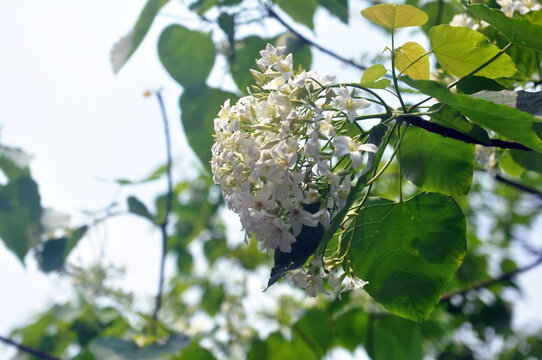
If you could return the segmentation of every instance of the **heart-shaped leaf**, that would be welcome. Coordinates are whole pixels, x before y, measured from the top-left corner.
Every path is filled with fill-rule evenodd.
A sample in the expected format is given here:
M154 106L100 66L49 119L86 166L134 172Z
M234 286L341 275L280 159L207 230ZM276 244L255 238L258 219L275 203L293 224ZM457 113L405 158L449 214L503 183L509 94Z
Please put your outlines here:
M490 43L486 37L480 33L464 27L454 27L447 25L440 25L431 28L429 34L432 50L441 66L448 72L453 75L460 77L466 76L499 53L500 49L496 46ZM492 62L485 67L476 72L475 75L490 78L509 77L517 71L514 64L509 55L503 53Z
M400 5L381 4L372 6L361 11L361 15L370 21L379 25L390 29L415 26L420 26L426 23L428 19L427 14L413 6L409 5Z
M360 210L358 216L352 219L343 236L343 241L350 240L350 261L357 277L370 282L364 288L373 298L388 310L400 316L417 321L423 321L438 303L452 277L461 264L466 251L466 227L465 218L460 208L452 198L440 194L422 193L405 202L395 202L385 199L369 199Z
M399 48L396 55L394 64L396 68L404 74L416 79L429 79L430 69L429 59L425 50L421 45L415 42L407 42Z

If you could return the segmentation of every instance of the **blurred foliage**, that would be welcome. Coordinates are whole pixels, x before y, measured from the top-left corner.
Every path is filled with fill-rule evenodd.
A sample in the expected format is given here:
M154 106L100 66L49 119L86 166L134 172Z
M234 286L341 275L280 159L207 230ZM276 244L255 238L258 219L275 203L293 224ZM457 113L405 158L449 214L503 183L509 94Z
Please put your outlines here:
M128 196L122 211L114 204L88 224L78 226L56 225L52 231L44 224L38 188L27 165L19 166L0 150L0 167L5 179L0 184L0 239L23 264L29 251L35 255L43 273L58 272L74 281L74 301L54 305L11 334L12 338L27 346L59 358L84 360L101 359L321 359L338 347L353 352L362 348L372 359L489 359L542 359L542 329L514 329L514 300L523 295L514 277L484 287L463 291L502 274L515 271L541 252L540 245L526 241L536 221L540 221L541 198L491 177L491 171L538 191L542 191L541 154L534 152L478 149L418 128L408 129L402 154L405 178L415 184L403 184L403 196L419 195L422 189L455 196L452 212L460 208L467 220L467 251L462 264L445 290L454 296L443 299L424 322L414 322L392 314L395 305L381 300L386 289L367 288L369 294L382 301L378 304L364 290L306 300L304 293L281 282L261 294L272 260L258 249L257 242L231 230L232 215L225 214L223 198L207 172L212 142L213 120L224 99L246 95L253 80L247 69L256 68L254 60L267 43L282 44L306 70L310 68L312 56L310 44L289 30L267 38L248 33L253 23L272 18L267 7L286 14L293 25L314 30L314 14L322 11L344 23L351 21L348 0L298 0L262 2L235 0L194 0L187 3L202 25L172 24L162 31L157 52L167 72L184 88L179 101L183 131L205 169L183 162L175 169L183 179L173 187L171 214L166 214L167 193L158 195L152 204L146 204L135 195ZM160 319L139 311L131 295L110 284L110 279L121 277L120 270L102 263L84 267L73 262L69 255L85 237L87 230L118 215L132 214L154 226L164 223L165 215L170 215L166 251L168 260L176 263L176 272L166 282ZM538 144L530 125L510 130L499 106L490 109L496 118L479 117L478 103L465 95L484 90L497 90L540 85L540 48L527 49L512 47L505 52L518 72L504 79L473 78L461 82L455 95L433 83L409 80L411 85L449 105L455 105L431 120L482 141L490 141L482 125L515 140ZM149 0L132 30L113 50L113 64L116 71L134 54L159 12L169 1ZM457 2L411 0L406 3L420 7L430 18L421 30L429 35L431 26L450 22L454 15L464 11ZM472 13L503 26L503 34L490 26L480 31L491 40L487 52L493 54L505 45L511 23L484 8L470 7ZM371 194L386 199L396 199L399 169L395 161L373 187ZM225 60L236 89L218 89L206 84L218 56ZM523 17L516 25L522 41L537 45L540 40L532 35L532 24L540 24L540 10ZM117 179L118 185L135 193L139 184L164 180L168 167L162 166L147 177L136 181ZM437 52L439 81L466 70L450 67ZM353 260L355 269L363 272L366 265L361 250ZM403 287L408 294L419 290L407 278ZM427 278L436 275L429 265L421 270ZM39 359L21 351L15 359ZM192 178L183 170L188 166L198 169ZM444 45L433 29L433 44ZM203 31L203 24L212 25L212 32ZM458 108L474 122L469 122L459 112ZM456 31L442 26L440 31ZM434 295L428 302L439 302Z

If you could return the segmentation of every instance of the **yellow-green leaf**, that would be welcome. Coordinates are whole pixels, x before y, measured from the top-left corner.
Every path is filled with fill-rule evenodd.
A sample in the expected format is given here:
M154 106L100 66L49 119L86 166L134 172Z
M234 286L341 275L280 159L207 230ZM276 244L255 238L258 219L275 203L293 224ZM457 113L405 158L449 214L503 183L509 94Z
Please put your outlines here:
M428 19L427 14L413 6L409 5L399 5L382 4L378 5L372 6L361 11L362 16L372 22L390 29L415 26L420 26L426 23Z
M500 49L496 46L489 43L488 39L480 33L464 27L454 27L447 25L441 25L431 28L429 34L432 50L441 66L449 73L458 77L462 77L467 75L485 63L499 53ZM477 72L475 75L490 78L508 77L512 75L517 71L512 60L508 55L503 53L491 63Z
M395 68L404 74L416 79L424 79L428 80L430 77L430 65L428 56L423 56L427 53L421 45L415 42L407 42L398 49L395 59Z
M384 66L380 64L375 64L377 65L373 65L366 70L363 74L361 80L361 84L366 83L373 82L379 79L385 75L386 74L386 70Z
M368 88L383 89L387 87L391 82L389 79L381 79L387 72L384 66L380 64L376 64L368 68L363 74L361 80L361 85Z

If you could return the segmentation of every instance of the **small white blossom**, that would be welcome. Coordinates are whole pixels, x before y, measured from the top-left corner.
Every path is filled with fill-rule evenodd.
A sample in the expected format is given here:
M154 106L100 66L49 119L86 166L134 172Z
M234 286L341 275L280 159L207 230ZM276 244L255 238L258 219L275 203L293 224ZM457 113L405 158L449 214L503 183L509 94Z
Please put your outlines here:
M472 18L467 15L462 13L463 14L457 14L455 15L450 23L451 26L458 27L465 27L476 31L479 27L480 25Z
M335 151L334 155L338 157L346 155L350 155L352 161L352 165L355 170L360 167L362 163L362 152L377 152L378 148L373 144L362 144L348 136L339 136L334 139Z
M276 64L280 59L286 48L285 46L280 46L275 48L274 46L268 43L265 50L260 51L261 59L257 60L257 64L264 67L268 67Z
M340 105L340 110L347 114L348 120L351 122L353 122L357 116L359 110L362 110L370 106L370 102L364 99L355 99L351 97L350 91L346 88L341 86L338 91L340 93L334 98Z

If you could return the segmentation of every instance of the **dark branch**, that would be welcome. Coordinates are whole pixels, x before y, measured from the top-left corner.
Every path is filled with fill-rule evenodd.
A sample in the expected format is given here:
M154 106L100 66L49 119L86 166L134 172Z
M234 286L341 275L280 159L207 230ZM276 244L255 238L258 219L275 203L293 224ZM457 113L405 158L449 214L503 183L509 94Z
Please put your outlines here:
M279 16L271 7L267 6L267 9L269 16L275 19L280 23L288 30L292 33L296 35L301 41L311 46L332 57L346 64L356 68L363 71L367 70L367 67L364 66L353 61L343 57L332 51L318 44L307 38L298 32L294 29Z
M519 190L532 194L536 196L542 200L542 192L524 185L520 183L507 179L498 174L495 177L496 180L503 183L511 186Z
M470 291L488 287L495 284L507 281L511 279L517 275L528 271L534 268L542 263L542 254L532 263L523 267L517 269L513 271L505 273L497 277L487 280L478 283L461 290L451 292L444 295L439 301L439 303L443 303L449 301L453 296L458 295L463 295Z
M20 351L37 357L42 359L53 360L59 360L61 359L54 356L49 354L29 347L16 342L15 341L11 339L6 337L0 336L0 341L13 346L17 348Z
M400 116L400 119L407 121L412 125L443 136L469 143L482 145L488 147L494 147L506 149L516 149L528 151L532 151L533 150L521 144L511 141L496 139L490 139L489 143L486 143L455 130L435 123L424 120L417 116L409 115Z
M157 90L155 94L159 103L164 127L164 132L166 144L167 168L167 181L168 185L166 199L166 209L163 221L159 225L162 238L162 250L160 264L160 268L158 290L155 301L155 306L153 314L153 319L158 320L159 313L162 303L162 298L164 278L166 253L167 249L167 228L169 220L169 216L172 208L173 192L172 169L172 154L168 120L160 90Z

